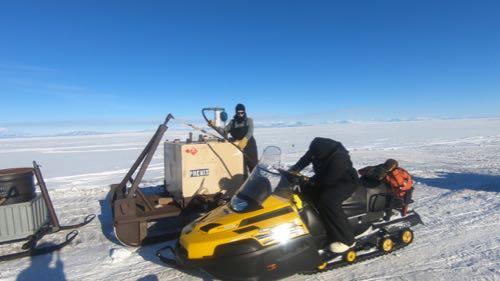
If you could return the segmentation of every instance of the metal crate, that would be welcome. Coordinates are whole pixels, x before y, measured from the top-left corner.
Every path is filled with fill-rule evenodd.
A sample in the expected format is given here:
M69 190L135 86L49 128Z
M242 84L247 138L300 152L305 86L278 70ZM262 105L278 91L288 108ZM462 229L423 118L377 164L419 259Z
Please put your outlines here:
M0 206L0 243L3 242L25 238L30 235L34 234L41 227L49 222L49 214L44 200L41 194L37 194L35 198L30 201L26 202L2 206Z

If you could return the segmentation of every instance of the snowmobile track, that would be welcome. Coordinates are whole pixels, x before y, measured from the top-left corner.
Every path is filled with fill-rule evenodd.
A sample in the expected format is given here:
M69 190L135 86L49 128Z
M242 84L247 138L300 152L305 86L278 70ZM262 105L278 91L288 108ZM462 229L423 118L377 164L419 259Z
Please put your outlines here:
M351 262L348 262L344 260L332 263L323 269L317 269L317 267L314 271L304 272L297 273L300 275L312 275L329 271L350 265L373 259L382 256L388 255L408 246L410 244L406 244L400 243L402 244L397 244L393 247L395 248L389 252L378 251L359 256L357 257L355 261Z

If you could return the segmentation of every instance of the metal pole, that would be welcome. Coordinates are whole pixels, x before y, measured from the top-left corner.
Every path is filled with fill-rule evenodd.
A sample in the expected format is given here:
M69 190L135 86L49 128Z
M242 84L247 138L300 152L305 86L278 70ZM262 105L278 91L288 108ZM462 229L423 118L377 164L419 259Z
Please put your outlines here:
M58 231L60 227L60 225L48 192L47 188L40 170L39 165L35 162L37 161L33 161L34 170L35 176L37 180L44 200L47 207L52 225L54 229L54 231Z
M136 177L133 182L132 186L128 195L129 198L133 198L136 193L142 198L146 205L149 209L153 209L153 207L147 199L142 193L143 192L138 192L139 184L141 182L144 175L161 140L166 130L168 129L167 124L171 118L175 118L170 114L169 114L162 125L160 125L155 136L152 140L151 145L146 153L147 154Z
M120 186L125 186L135 172L138 167L141 163L145 156L149 150L154 139L157 137L158 131L156 131L154 135L150 140L144 149L134 163L128 172L124 177L120 184Z
M159 132L159 128L157 130L144 149L134 163L131 168L128 172L124 177L120 184L121 187L124 187L127 183L128 181L132 181L132 176L143 161L145 157L151 148L152 145L154 141L158 136ZM164 122L164 126L165 125L167 124L169 120L174 118L170 113L166 118Z

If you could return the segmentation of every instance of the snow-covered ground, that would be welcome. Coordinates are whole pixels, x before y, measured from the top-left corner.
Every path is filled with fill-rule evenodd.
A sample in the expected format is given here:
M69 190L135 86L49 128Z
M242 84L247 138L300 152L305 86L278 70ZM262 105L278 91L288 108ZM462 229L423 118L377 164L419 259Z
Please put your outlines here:
M282 148L284 165L291 165L301 156L314 136L330 137L342 141L349 149L356 168L383 162L386 158L395 158L414 175L416 182L413 207L421 216L426 224L415 227L415 242L408 247L389 255L347 267L311 276L292 275L291 280L500 280L500 119L472 119L468 120L428 120L420 121L329 124L301 127L257 128L255 133L260 151L267 145L277 145ZM91 212L99 217L82 229L73 243L59 252L43 256L0 263L0 280L189 280L210 279L207 275L196 272L181 272L161 264L154 255L155 251L166 243L135 249L118 245L113 236L111 216L106 197L110 184L118 182L132 164L151 136L151 132L43 138L0 139L0 169L11 167L30 166L33 159L41 165L54 205L62 223L75 223ZM145 177L145 185L154 185L163 183L163 147L160 146ZM166 139L186 138L187 131L167 131ZM65 234L59 233L45 238L46 243L61 241ZM13 245L0 246L0 255L13 249Z

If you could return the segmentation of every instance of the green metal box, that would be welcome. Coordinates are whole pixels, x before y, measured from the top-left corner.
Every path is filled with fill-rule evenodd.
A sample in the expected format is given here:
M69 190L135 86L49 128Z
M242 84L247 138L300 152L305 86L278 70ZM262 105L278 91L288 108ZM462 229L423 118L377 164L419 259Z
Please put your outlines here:
M30 235L34 234L41 227L49 222L49 214L44 200L41 194L37 194L35 198L30 201L26 202L2 206L0 206L0 243L3 242L25 238Z

